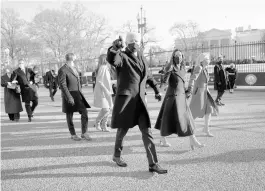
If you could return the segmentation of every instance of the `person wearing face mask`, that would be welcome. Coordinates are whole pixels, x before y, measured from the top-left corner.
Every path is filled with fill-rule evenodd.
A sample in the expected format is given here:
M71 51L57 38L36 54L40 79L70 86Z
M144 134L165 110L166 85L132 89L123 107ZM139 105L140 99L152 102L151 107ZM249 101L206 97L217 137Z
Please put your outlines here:
M34 111L38 104L38 97L36 87L37 86L33 85L35 82L34 78L35 74L33 70L25 67L25 64L23 59L20 59L18 62L19 66L13 73L11 77L12 80L17 80L19 85L20 85L21 90L22 102L25 102L25 106L27 114L28 114L28 122L31 122L33 115ZM32 106L31 107L30 102L32 102Z
M8 115L10 120L18 122L20 118L20 112L24 111L23 110L21 102L20 93L17 92L15 88L13 88L17 82L11 80L11 68L6 68L5 73L2 77L1 75L1 86L4 87L4 101L5 111Z
M210 54L208 53L202 53L198 56L197 61L192 74L190 77L189 84L189 88L193 91L192 96L190 103L190 109L192 113L193 118L196 119L197 117L201 118L205 117L205 125L203 129L203 132L209 137L213 137L213 133L212 135L209 130L209 125L212 113L217 114L218 112L218 108L215 103L210 93L208 88L209 76L207 68L210 62Z
M152 135L151 128L151 123L147 108L145 99L146 87L147 82L155 91L155 99L162 100L156 83L148 69L147 61L145 59L139 48L140 40L139 34L135 33L127 33L126 38L126 45L125 51L120 50L124 47L124 43L122 37L114 41L112 45L107 52L107 61L116 68L117 76L117 91L114 103L113 111L112 113L111 128L117 129L113 160L118 166L126 167L127 163L121 158L121 152L123 148L123 140L129 129L137 125L138 125L142 134L142 138L147 155L149 166L149 171L161 174L167 173L167 170L161 168L158 162L155 146Z
M228 66L225 70L227 74L228 78L228 88L230 93L233 93L234 91L235 82L237 77L237 71L235 67L235 64L233 63L231 63L229 68Z
M223 66L223 56L221 55L219 55L218 60L214 68L214 90L217 90L217 96L215 101L217 105L222 106L226 105L225 104L221 102L222 97L226 89L227 85L227 80L226 78L227 76Z
M89 141L93 140L92 139L89 135L87 131L88 123L88 119L87 108L90 108L90 106L87 102L82 92L78 71L76 67L74 62L76 58L75 54L71 53L69 53L65 55L66 63L59 69L58 74L59 83L61 91L62 99L62 112L66 114L66 118L71 137L74 141L79 141L83 139ZM78 135L77 137L73 122L73 116L74 112L79 112L81 115L81 129L82 131L81 138Z
M189 137L191 150L192 149L193 151L195 147L200 148L206 146L200 143L196 138L194 134L195 124L190 110L187 102L187 98L189 98L192 90L191 87L187 90L185 90L185 76L186 72L185 65L183 61L183 55L181 51L177 49L175 49L172 54L171 60L165 69L165 73L163 82L168 83L168 87L155 125L155 129L160 130L161 140L161 146L169 147L170 145L167 141L166 137L172 134L176 134L180 137Z

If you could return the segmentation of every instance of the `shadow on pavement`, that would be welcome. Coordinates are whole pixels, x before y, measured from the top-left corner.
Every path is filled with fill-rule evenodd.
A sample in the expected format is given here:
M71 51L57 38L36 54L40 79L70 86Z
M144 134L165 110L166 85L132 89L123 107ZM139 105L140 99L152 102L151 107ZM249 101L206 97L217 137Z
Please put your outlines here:
M250 162L261 161L265 161L265 148L263 149L254 149L242 150L232 151L215 155L207 157L201 158L185 159L168 161L163 163L167 164L171 164L173 165L178 164L182 165L183 164L195 164L204 163L215 162L234 163Z
M117 165L113 162L103 161L99 162L94 162L82 163L70 164L58 165L44 166L25 168L13 170L3 170L1 176L2 174L2 180L19 179L44 178L54 178L75 177L109 177L107 176L114 177L127 177L139 179L147 179L151 178L154 174L147 171L148 170L142 171L118 172L112 172L92 173L63 173L53 174L55 173L49 174L18 174L21 173L28 173L41 171L46 170L64 169L65 167L66 169L73 168L78 168L82 167L84 168L90 166L94 166L92 167L98 166L102 167L103 166L107 166L120 168L122 167L115 166Z

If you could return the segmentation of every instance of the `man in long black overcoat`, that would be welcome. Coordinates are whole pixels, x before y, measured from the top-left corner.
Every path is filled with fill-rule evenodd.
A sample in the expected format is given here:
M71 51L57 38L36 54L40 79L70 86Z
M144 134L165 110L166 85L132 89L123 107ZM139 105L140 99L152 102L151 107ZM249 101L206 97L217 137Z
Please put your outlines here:
M18 62L19 66L20 67L15 70L14 70L11 76L11 80L14 81L15 79L18 83L19 86L20 84L21 92L22 102L25 102L25 105L26 111L28 115L28 120L30 123L33 116L34 111L38 104L38 98L37 89L35 85L34 84L34 79L33 81L34 75L34 73L32 69L28 68L25 67L25 64L23 59L20 59ZM32 105L30 105L30 102L32 102Z
M225 104L221 102L222 97L227 87L227 78L226 73L224 67L222 63L223 63L223 57L221 54L218 58L218 60L214 68L214 89L217 90L217 96L215 101L217 105L221 106L225 105Z
M50 97L52 101L54 101L54 97L57 91L58 85L57 80L57 76L55 72L55 70L51 69L53 70L51 70L46 73L47 87L49 87Z
M88 119L87 108L90 108L90 106L87 102L82 92L81 87L79 75L77 70L74 64L74 59L75 61L76 57L73 53L69 53L67 54L66 55L66 63L59 69L58 74L59 83L62 95L62 113L66 113L66 117L69 130L71 135L71 139L75 140L76 141L80 141L81 139L82 138L87 140L90 141L91 139L87 132L88 123ZM81 127L82 131L81 138L77 136L75 130L73 122L73 113L78 111L81 115Z
M139 53L139 37L137 33L128 33L126 37L126 42L127 46L124 52L120 50L123 46L123 41L121 37L113 42L113 46L108 49L107 56L107 61L116 68L117 74L117 92L114 104L112 116L112 121L111 128L117 128L117 130L113 160L120 166L125 167L128 165L121 158L121 153L123 146L123 139L130 128L138 125L141 131L144 144L146 151L149 164L149 172L166 173L168 171L163 169L157 164L158 162L155 146L151 132L151 124L145 100L146 84L147 79L149 79L149 85L155 89L156 94L156 98L161 100L161 96L154 80L148 71L148 67L144 57L140 51Z

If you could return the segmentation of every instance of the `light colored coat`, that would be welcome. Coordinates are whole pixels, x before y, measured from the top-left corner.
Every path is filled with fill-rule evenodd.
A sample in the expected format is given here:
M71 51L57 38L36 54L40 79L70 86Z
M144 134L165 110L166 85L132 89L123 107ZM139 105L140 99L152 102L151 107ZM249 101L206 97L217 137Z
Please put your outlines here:
M113 92L112 88L112 84L111 79L109 67L106 65L102 65L99 69L96 79L96 83L94 91L94 106L100 108L111 108L113 107L112 96Z
M193 91L191 100L190 104L190 108L194 119L198 117L201 118L205 116L205 114L213 113L212 104L210 101L211 98L209 98L210 94L208 88L209 75L206 69L202 69L204 68L198 64L194 69L189 81L189 87L192 87Z

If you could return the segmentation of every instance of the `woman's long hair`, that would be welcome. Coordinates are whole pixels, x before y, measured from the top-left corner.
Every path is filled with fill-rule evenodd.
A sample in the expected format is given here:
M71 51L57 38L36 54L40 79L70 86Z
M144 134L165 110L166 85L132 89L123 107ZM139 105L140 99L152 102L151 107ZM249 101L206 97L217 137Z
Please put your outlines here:
M96 70L95 69L96 77L101 66L109 64L108 63L106 59L106 54L103 54L99 56L98 64Z
M172 54L170 61L165 67L165 72L163 80L163 83L167 83L168 79L169 79L170 75L173 70L178 71L183 69L184 68L185 70L184 57L182 53L179 49L175 49ZM182 54L182 61L180 63L176 63L175 59L173 58L177 57L176 53L179 52Z
M210 58L210 53L209 52L206 52L202 53L197 57L195 67L199 65L201 65L202 62L207 58L211 59Z

